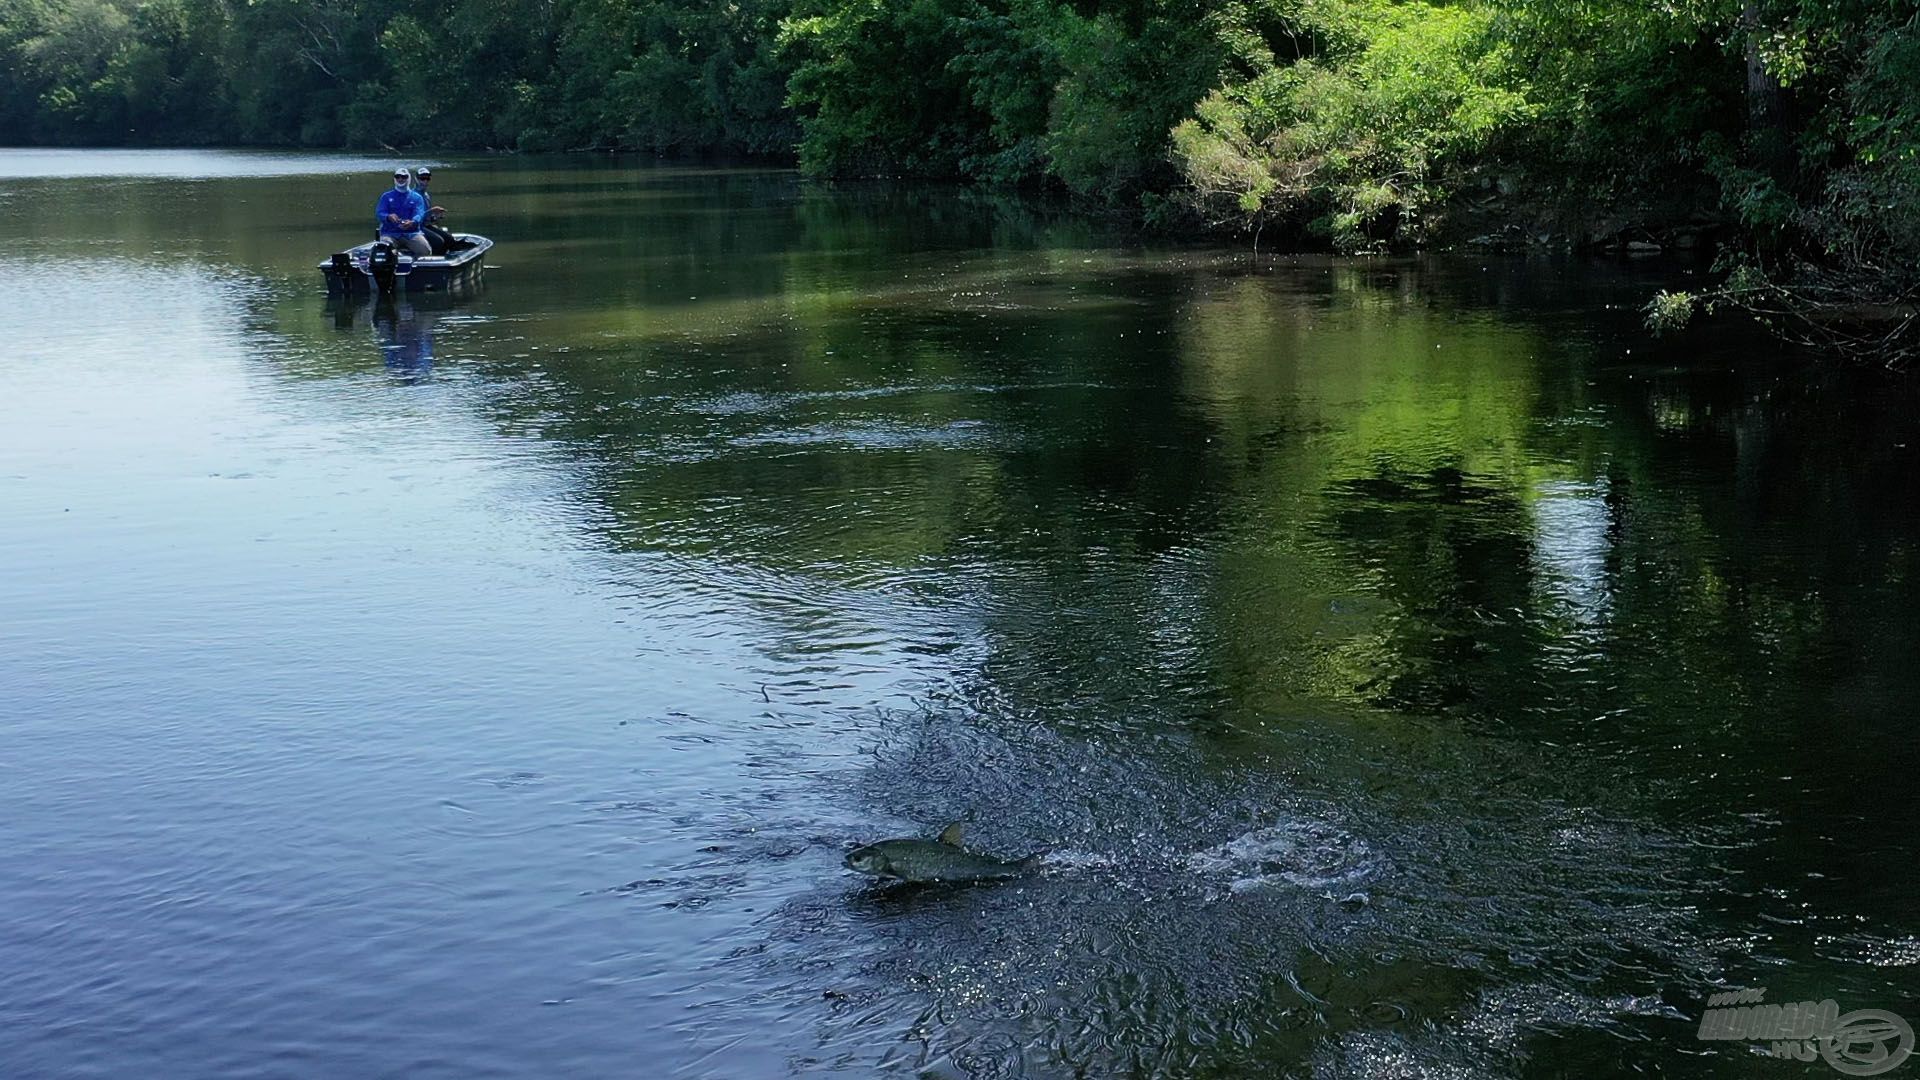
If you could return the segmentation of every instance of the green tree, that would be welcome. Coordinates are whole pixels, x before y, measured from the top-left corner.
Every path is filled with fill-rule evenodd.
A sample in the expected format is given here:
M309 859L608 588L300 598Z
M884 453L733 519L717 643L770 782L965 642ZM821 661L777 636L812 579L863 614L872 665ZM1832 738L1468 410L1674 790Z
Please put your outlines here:
M786 74L774 54L778 21L788 8L784 0L752 0L722 6L679 0L634 3L617 0L577 0L563 7L556 68L551 79L553 105L548 128L529 141L539 145L637 147L665 153L710 150L752 154L789 153L797 133L784 105Z
M1526 119L1533 109L1506 50L1489 36L1487 11L1418 3L1287 4L1268 0L1229 7L1217 23L1242 75L1209 95L1173 132L1173 149L1194 202L1215 219L1255 231L1277 218L1305 218L1343 249L1360 250L1430 236L1453 184L1498 133Z
M963 70L952 63L964 51L960 33L975 8L971 0L803 0L783 23L779 42L792 67L788 101L797 111L800 127L799 157L803 170L828 174L963 175L962 163L991 155L992 115L976 103Z

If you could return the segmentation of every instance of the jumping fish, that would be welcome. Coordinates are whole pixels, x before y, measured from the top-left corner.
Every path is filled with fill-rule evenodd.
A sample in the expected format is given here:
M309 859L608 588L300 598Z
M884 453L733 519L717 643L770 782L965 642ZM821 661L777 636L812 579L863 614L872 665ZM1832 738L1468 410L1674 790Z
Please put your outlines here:
M934 840L911 838L887 839L856 848L846 855L843 865L857 872L910 883L952 883L1005 880L1021 876L1037 864L1044 853L1036 852L1024 858L1010 861L967 851L962 848L963 823L955 822L945 827Z

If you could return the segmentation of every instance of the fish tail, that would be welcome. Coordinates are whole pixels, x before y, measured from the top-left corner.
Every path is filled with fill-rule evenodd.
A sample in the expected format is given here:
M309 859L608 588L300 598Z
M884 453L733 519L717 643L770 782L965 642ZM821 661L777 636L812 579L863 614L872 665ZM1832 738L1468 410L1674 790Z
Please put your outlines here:
M1047 849L1038 849L1016 862L1015 865L1022 870L1031 869L1039 865L1048 853Z

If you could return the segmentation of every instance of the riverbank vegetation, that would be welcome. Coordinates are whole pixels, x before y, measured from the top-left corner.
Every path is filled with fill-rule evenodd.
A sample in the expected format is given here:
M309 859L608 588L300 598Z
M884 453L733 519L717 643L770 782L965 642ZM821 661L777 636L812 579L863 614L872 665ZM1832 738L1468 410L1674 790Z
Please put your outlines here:
M1610 247L1721 244L1730 273L1721 288L1664 298L1657 314L1669 326L1700 306L1743 305L1830 330L1836 300L1872 325L1847 340L1908 339L1920 268L1920 10L1916 0L1585 0L734 0L0 0L0 142L15 144L211 144L561 150L606 149L782 157L819 176L915 176L1046 187L1152 222L1185 222L1359 252L1447 239L1497 246Z

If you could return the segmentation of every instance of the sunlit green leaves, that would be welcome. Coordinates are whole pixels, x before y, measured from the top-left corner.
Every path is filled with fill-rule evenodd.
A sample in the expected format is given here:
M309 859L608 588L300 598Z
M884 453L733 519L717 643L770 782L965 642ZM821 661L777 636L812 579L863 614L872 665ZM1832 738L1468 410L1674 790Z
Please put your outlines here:
M1483 9L1393 3L1239 4L1238 5L1239 24L1222 23L1220 30L1253 76L1215 90L1174 133L1174 152L1198 206L1251 230L1282 216L1317 218L1337 246L1358 251L1394 240L1418 240L1432 232L1451 170L1459 169L1497 132L1532 115L1525 84L1503 45L1489 34L1490 15ZM1276 55L1268 43L1282 40L1293 46L1304 37L1312 42L1310 55Z

